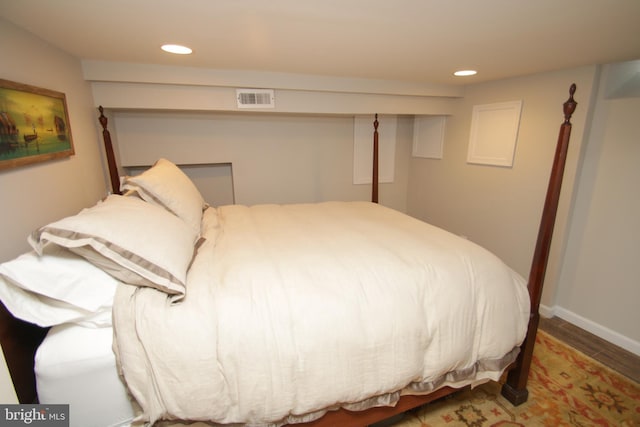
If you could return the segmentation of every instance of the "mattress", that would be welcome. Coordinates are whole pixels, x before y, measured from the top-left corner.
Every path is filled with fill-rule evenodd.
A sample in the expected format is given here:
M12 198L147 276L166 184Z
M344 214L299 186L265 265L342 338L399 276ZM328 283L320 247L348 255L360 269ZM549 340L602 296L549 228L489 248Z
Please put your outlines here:
M134 414L127 392L117 373L115 356L112 350L113 329L109 327L105 328L90 328L69 324L53 326L36 353L35 362L35 370L39 402L45 404L69 404L70 416L70 427L88 427L125 426L130 424Z

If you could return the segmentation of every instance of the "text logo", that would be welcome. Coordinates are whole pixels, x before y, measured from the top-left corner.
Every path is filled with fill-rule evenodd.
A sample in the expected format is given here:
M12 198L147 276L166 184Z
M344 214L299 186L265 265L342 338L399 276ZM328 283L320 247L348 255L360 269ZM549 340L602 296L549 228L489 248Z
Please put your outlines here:
M50 405L36 404L27 405L23 404L9 405L0 405L0 427L27 426L56 427L69 427L69 405L61 404Z

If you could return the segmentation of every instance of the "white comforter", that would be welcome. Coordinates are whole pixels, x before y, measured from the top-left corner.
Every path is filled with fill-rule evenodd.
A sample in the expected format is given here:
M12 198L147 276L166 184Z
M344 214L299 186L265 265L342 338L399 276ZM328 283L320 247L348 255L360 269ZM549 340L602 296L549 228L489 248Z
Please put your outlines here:
M447 385L457 386L497 378L513 359L525 335L529 312L529 301L524 280L489 252L471 242L380 205L363 202L330 202L304 205L226 206L206 209L203 221L204 244L200 248L188 274L186 299L172 306L166 295L154 289L122 285L118 291L114 311L115 349L126 383L142 409L140 419L152 422L159 419L211 420L218 423L240 423L252 425L275 425L318 418L329 408L344 406L355 409L395 402L401 393L421 393Z

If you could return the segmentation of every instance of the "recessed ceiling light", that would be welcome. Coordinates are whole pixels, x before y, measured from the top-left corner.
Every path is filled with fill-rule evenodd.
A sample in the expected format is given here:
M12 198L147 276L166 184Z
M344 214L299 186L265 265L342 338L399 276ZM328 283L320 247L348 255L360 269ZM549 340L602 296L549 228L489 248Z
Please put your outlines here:
M456 76L471 76L477 74L477 71L473 70L461 70L454 72L455 77Z
M163 50L170 53L186 55L187 54L191 54L193 50L185 46L173 44L166 44L161 47L162 51Z

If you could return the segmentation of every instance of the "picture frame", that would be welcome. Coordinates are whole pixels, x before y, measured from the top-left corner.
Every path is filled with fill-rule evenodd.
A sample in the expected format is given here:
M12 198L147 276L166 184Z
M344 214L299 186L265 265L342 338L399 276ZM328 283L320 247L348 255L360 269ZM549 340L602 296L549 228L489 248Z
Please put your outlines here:
M0 170L8 169L61 158L69 157L75 154L65 93L2 79L0 79Z

